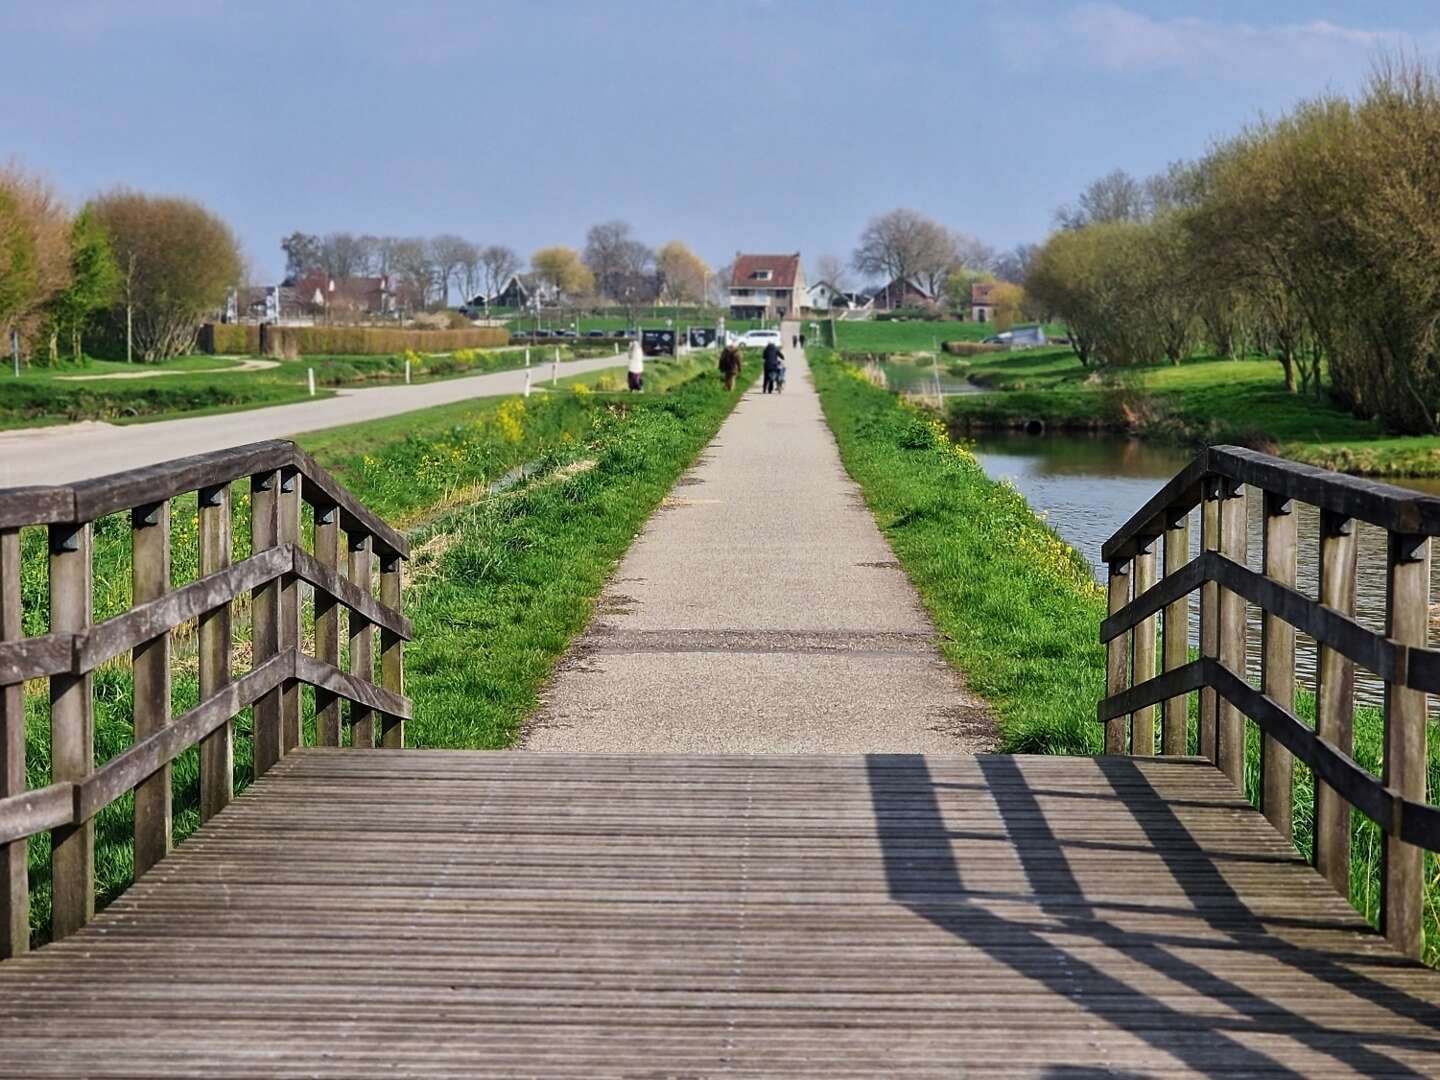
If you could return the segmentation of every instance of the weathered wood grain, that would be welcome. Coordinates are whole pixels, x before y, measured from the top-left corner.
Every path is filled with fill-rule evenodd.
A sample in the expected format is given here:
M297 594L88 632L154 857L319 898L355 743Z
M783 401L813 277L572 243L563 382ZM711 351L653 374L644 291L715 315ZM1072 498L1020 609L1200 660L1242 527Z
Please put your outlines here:
M1347 756L1353 750L1354 696L1355 671L1353 661L1337 648L1321 644L1317 652L1316 735ZM1343 616L1353 616L1356 596L1355 573L1357 552L1354 522L1348 517L1322 510L1319 525L1320 542L1319 603ZM1314 857L1317 868L1341 896L1349 896L1351 818L1350 805L1340 793L1317 777L1315 788L1315 826Z
M1189 588L1178 593L1164 606L1161 668L1167 672L1180 668L1189 661ZM1162 705L1162 746L1164 754L1174 756L1188 755L1189 694L1168 697ZM1171 517L1164 535L1164 583L1183 574L1189 561L1190 534L1189 511Z
M29 898L26 844L0 839L0 961L27 951L29 938ZM0 805L9 798L23 796L27 789L26 768L26 731L23 688L17 681L7 682L0 662ZM19 529L0 526L0 643L20 638L23 634L21 602L21 547Z
M276 470L253 475L251 479L251 517L252 551L256 553L279 545L281 520L280 499L281 473ZM251 639L254 664L258 666L276 655L280 649L281 625L281 583L277 578L252 590L251 615ZM260 697L252 706L254 775L259 777L280 760L284 752L281 710L281 690L277 688Z
M137 745L168 728L171 718L170 623L154 636L135 645L132 654L134 736ZM156 601L169 592L171 575L170 531L170 502L166 500L134 509L131 513L133 601L138 604ZM165 763L139 781L134 794L134 867L137 880L169 852L172 844L172 784L170 767Z
M88 524L49 526L49 575L50 627L53 633L75 633L84 631L91 624L93 600L92 573L92 527ZM84 926L94 914L94 823L86 820L55 829L51 834L52 934L58 941ZM53 676L50 681L51 777L57 783L80 783L92 772L94 758L94 740L92 678L87 674Z
M1262 510L1263 565L1266 579L1293 589L1297 572L1297 516L1293 511L1293 501L1284 496L1265 491ZM1295 695L1295 628L1287 621L1266 609L1262 622L1262 691L1284 710L1293 712ZM1261 808L1270 822L1285 839L1291 839L1293 830L1293 761L1288 751L1271 736L1264 735L1261 744Z
M209 597L216 606L198 613L198 670L201 701L215 696L231 679L232 611L228 586L221 594L225 598ZM200 581L207 581L227 572L232 565L232 505L230 484L225 483L199 489L198 496ZM207 822L231 802L234 788L234 742L233 721L228 719L200 741L200 817ZM271 577L266 575L248 584L252 588Z
M358 609L358 605L348 609L349 665L351 674L362 681L359 685L368 685L374 679L373 625ZM347 531L348 563L348 578L355 589L366 596L373 596L373 538L368 531ZM350 711L351 743L356 748L369 748L375 745L375 715L373 707L352 695Z

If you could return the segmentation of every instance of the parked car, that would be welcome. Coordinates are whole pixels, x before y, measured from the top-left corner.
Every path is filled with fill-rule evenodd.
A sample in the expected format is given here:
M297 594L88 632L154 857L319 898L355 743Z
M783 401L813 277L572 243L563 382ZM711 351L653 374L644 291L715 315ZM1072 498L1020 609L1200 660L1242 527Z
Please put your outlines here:
M590 338L603 338L609 336L605 330L592 329L592 330L585 332L585 337Z
M783 344L781 335L778 330L751 329L740 336L739 343L742 347L751 348L763 348L772 343L778 346Z
M575 330L563 328L553 330L553 336L560 338L574 338L578 336Z
M548 329L536 328L530 335L536 338L546 338L550 337L552 332Z

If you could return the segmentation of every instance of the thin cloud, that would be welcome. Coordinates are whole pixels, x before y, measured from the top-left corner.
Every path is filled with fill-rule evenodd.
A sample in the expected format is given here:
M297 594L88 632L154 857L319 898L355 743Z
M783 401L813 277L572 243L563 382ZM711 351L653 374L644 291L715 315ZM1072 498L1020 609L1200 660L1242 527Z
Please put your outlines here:
M1229 22L1186 16L1160 19L1117 3L1078 4L1051 24L1043 35L1035 23L1023 27L1028 41L1052 41L1054 49L1093 67L1119 74L1167 72L1212 75L1244 66L1260 65L1262 70L1282 66L1361 63L1385 51L1432 52L1440 47L1440 32L1419 36L1391 29L1345 27L1324 19L1266 25L1247 22ZM1010 34L1023 28L1001 24L1000 29Z

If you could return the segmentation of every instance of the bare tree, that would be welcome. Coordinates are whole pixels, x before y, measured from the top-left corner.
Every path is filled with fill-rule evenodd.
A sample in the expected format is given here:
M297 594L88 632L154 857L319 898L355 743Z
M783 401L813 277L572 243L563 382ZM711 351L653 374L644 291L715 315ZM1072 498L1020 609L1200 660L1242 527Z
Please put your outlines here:
M883 276L890 282L920 279L926 286L943 281L944 274L953 261L953 248L948 230L933 220L913 210L901 208L873 218L862 232L859 243L852 256L852 264L857 271L868 276Z
M1026 275L1039 248L1036 244L1021 243L1011 249L996 256L991 267L995 276L1001 280L1017 284L1024 284Z
M1056 223L1063 228L1079 228L1089 224L1145 221L1149 215L1150 202L1145 187L1125 170L1117 169L1091 183L1081 192L1075 207L1065 206L1056 212Z
M320 242L320 264L331 279L340 279L361 274L366 271L369 261L368 238L356 236L348 232L333 232L325 236Z
M842 259L834 255L826 254L818 257L815 264L815 280L827 282L837 290L845 290L849 283L849 275L848 268Z
M631 226L622 220L616 219L593 226L588 232L582 259L595 277L595 288L601 295L616 299L628 288L633 289L642 287L640 279L646 275L653 264L654 254L647 246L633 238Z
M463 294L464 290L466 270L478 260L478 251L474 244L455 234L442 234L433 238L429 245L439 293L439 301L442 305L448 303L451 287L458 294ZM468 301L469 297L461 296L462 301Z
M438 277L430 246L423 238L386 238L391 269L414 294L417 307L428 307L435 292ZM443 290L445 285L441 282L438 287Z
M492 298L497 295L520 269L521 261L517 253L506 245L488 245L480 251L479 256L484 278L486 296Z

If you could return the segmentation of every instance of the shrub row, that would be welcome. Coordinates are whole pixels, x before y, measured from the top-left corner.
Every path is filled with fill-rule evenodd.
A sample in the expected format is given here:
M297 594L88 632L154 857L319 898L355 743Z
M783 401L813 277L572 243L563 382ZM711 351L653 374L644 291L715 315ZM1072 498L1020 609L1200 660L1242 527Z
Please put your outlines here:
M294 358L304 355L373 355L402 352L407 349L423 352L447 352L464 348L494 348L509 345L509 331L495 327L477 327L459 330L436 330L363 327L291 327L205 324L201 329L198 348L207 353L262 355L277 358Z
M941 348L947 353L960 356L972 356L988 353L1005 351L1005 346L998 344L987 344L979 342L965 341L944 341Z

